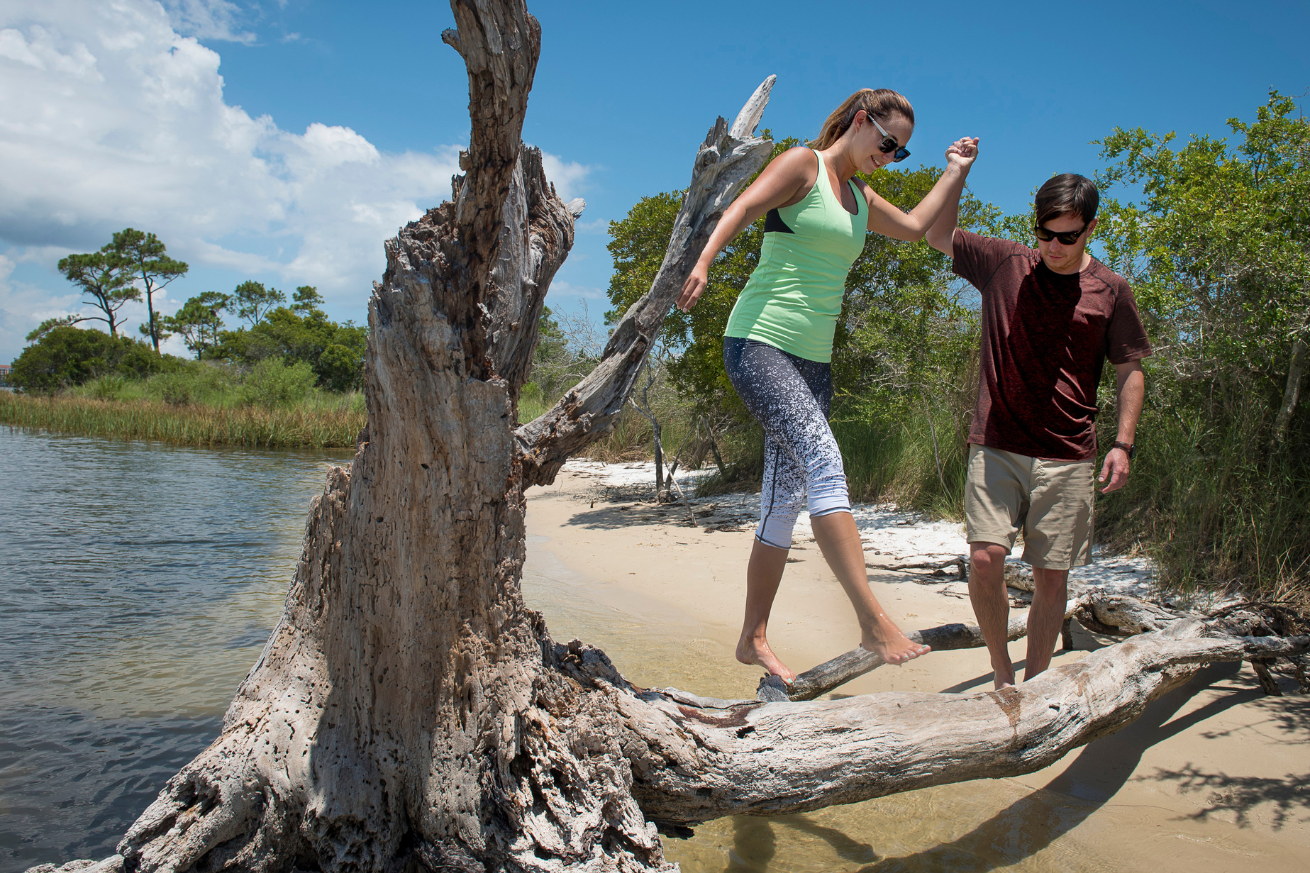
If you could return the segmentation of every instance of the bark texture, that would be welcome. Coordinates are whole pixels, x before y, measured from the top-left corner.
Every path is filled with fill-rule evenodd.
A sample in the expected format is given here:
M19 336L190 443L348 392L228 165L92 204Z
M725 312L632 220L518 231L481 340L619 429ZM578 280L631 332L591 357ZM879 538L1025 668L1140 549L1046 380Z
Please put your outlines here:
M304 545L282 618L226 714L221 736L169 782L118 846L126 871L461 871L666 870L655 822L675 829L723 815L807 810L937 783L1029 771L1127 722L1206 661L1304 652L1306 641L1241 637L1242 631L1170 615L1134 626L1149 632L1009 692L968 695L897 694L819 702L718 701L631 687L596 648L553 642L540 616L524 607L519 586L525 552L523 488L552 478L566 456L598 437L632 388L654 334L723 210L772 147L753 135L773 80L765 81L731 125L720 118L698 151L689 190L662 268L649 294L631 308L615 331L598 371L538 421L515 428L516 395L528 372L542 300L569 248L580 204L562 204L542 172L540 153L520 146L522 120L540 46L540 29L520 0L452 0L458 28L443 35L468 64L472 137L449 201L407 226L386 245L387 268L370 301L366 385L369 419L350 469L335 469L309 512Z
M522 118L540 47L540 29L521 2L455 2L457 29L443 35L468 64L472 137L451 200L406 227L386 247L387 269L370 302L366 385L369 419L351 469L334 471L310 513L305 544L283 618L226 715L221 738L176 776L131 829L120 847L129 869L373 870L424 869L658 869L664 866L657 837L631 797L629 770L618 746L611 708L595 713L566 676L550 666L555 652L539 616L523 608L518 582L524 555L523 500L513 441L514 400L529 368L542 298L571 245L577 204L563 205L543 175L539 152L519 147Z
M1288 371L1283 398L1271 433L1270 446L1271 455L1281 448L1286 437L1287 429L1299 401L1307 348L1305 337L1298 337L1293 341L1289 359Z
M569 667L584 651L555 645L539 616L524 607L518 586L524 555L523 496L527 454L557 470L569 452L600 436L606 421L576 404L536 440L515 440L515 404L530 367L539 315L550 281L569 250L580 203L562 204L543 174L540 152L520 146L521 125L540 47L540 27L518 0L453 0L457 29L442 35L468 65L472 135L449 201L407 226L386 245L387 268L370 301L366 385L369 419L350 470L335 469L311 510L302 554L281 620L229 709L220 738L171 780L118 847L128 870L589 870L664 870L659 837L634 800L621 715L592 679ZM628 313L601 369L610 376L577 395L621 408L661 319L722 210L767 156L771 143L749 136L764 108L770 79L731 127L720 118L697 155L690 195L655 291Z

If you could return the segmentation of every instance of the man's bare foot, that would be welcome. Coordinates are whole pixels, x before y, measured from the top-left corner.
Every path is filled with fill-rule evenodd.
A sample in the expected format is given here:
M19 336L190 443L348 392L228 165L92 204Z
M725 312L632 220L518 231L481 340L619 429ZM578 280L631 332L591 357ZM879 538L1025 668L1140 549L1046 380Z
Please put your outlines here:
M744 636L739 641L736 651L736 659L743 664L762 666L770 675L778 676L786 683L790 685L795 681L797 674L781 662L773 652L765 640L755 640Z
M926 654L931 651L929 646L913 642L904 635L894 623L884 618L876 628L863 628L861 647L867 651L880 656L886 664L900 665Z
M1014 669L1008 658L1002 663L998 663L996 659L992 659L992 665L994 672L994 686L995 690L1001 690L1015 685L1015 676Z

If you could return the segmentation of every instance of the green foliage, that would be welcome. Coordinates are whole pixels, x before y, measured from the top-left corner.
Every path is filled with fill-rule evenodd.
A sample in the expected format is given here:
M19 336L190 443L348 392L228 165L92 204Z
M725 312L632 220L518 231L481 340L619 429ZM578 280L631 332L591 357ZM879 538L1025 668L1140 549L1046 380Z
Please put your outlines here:
M302 315L285 306L271 309L253 328L219 332L219 342L212 355L250 366L270 358L276 358L289 365L302 362L310 367L321 385L335 391L344 391L359 387L362 383L364 357L367 345L367 330L350 322L334 323L321 310L311 309Z
M149 321L138 326L138 333L155 343L161 342L172 335L167 326L167 318L158 312L152 312Z
M181 335L188 348L195 354L197 359L202 359L217 346L222 325L222 313L232 302L232 296L210 291L192 297L173 315L164 318L164 326L173 333Z
M84 383L99 376L115 373L138 378L160 370L163 364L149 347L125 337L114 337L100 331L67 326L58 326L49 330L34 343L26 348L14 363L9 383L30 392L45 393Z
M262 283L249 280L237 286L232 296L238 317L250 320L252 328L257 327L269 312L276 306L285 302L286 298L285 294L277 289L266 288Z
M549 408L563 393L591 372L598 360L596 344L591 336L579 335L588 329L572 323L567 331L555 318L550 308L543 306L538 325L538 344L534 351L530 382L525 384L520 395L520 420L529 421L537 416L525 414L522 404L526 398L528 410L538 410L537 415Z
M153 296L177 278L188 273L188 264L167 257L165 244L152 233L127 228L113 234L112 242L101 250L121 265L124 276L130 277L128 281L139 282L147 304L147 317L144 333L150 337L154 350L158 355L160 341L166 337L160 334L164 327L163 321L153 307Z
M86 319L76 315L65 315L44 320L37 328L27 334L26 341L30 343L38 341L56 327L73 326Z
M153 377L148 382L142 395L143 399L157 399L168 404L178 406L201 404L216 406L225 405L229 395L240 388L240 382L229 368L205 363L186 361L170 371ZM125 394L126 385L118 393L119 398Z
M140 300L140 291L131 284L130 266L122 254L114 250L112 242L97 252L84 254L71 254L57 262L59 271L90 299L85 301L98 308L103 314L92 319L106 322L112 336L117 337L120 320L117 313L128 301ZM36 338L30 335L27 340L31 341ZM48 321L42 327L52 324Z
M315 373L308 363L303 361L288 365L275 358L267 358L256 363L246 375L242 385L243 399L249 404L269 408L290 406L302 400L309 394L316 380Z
M320 310L325 304L325 300L313 286L299 286L294 294L292 310L303 316L315 310Z
M1105 501L1103 527L1122 542L1139 535L1160 560L1170 586L1188 589L1217 580L1253 588L1306 581L1310 576L1310 418L1298 365L1310 334L1310 129L1291 99L1272 91L1253 124L1230 118L1232 142L1199 135L1175 148L1175 136L1116 129L1103 143L1103 156L1113 161L1101 178L1102 183L1140 185L1141 203L1106 202L1098 231L1111 265L1131 280L1158 354L1148 365L1148 404L1139 433L1145 448L1122 497Z
M98 399L107 400L118 399L122 394L128 381L123 377L118 375L105 375L87 383L90 395Z
M1145 197L1140 205L1109 202L1101 232L1112 266L1135 281L1141 303L1156 319L1163 340L1188 347L1190 359L1209 361L1209 366L1250 368L1255 361L1282 367L1293 339L1310 334L1310 170L1310 126L1298 116L1293 101L1273 92L1252 126L1230 118L1230 128L1241 138L1236 146L1207 136L1194 137L1176 151L1171 146L1176 136L1116 129L1103 143L1103 156L1115 161L1100 177L1104 184L1126 183L1141 186Z
M112 438L159 441L198 446L233 445L265 449L312 447L351 447L367 419L358 395L347 395L323 404L313 397L292 408L267 409L259 406L227 408L199 404L171 405L140 399L121 401L84 397L69 393L46 397L0 392L0 421L7 425Z

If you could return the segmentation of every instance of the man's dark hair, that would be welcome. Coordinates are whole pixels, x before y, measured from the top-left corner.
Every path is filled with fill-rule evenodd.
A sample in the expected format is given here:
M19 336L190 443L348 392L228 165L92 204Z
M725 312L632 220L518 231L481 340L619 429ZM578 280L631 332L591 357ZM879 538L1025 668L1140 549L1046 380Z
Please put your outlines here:
M1043 184L1037 193L1035 201L1036 213L1036 222L1040 226L1051 220L1068 213L1079 213L1086 224L1095 218L1099 202L1099 193L1094 183L1086 177L1071 173L1065 173L1053 177Z

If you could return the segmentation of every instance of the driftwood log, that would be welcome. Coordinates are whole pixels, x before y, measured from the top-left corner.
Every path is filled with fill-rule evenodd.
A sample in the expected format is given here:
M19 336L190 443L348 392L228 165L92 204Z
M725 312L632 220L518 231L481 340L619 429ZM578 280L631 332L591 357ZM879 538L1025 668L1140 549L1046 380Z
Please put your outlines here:
M451 0L458 29L442 36L467 62L472 134L451 199L404 228L386 245L387 268L370 301L366 386L369 420L349 470L336 468L310 509L304 545L281 620L232 702L217 740L173 778L130 830L105 868L139 871L462 871L667 870L656 826L677 830L721 816L809 810L939 783L1027 772L1125 724L1206 662L1304 651L1307 640L1243 636L1242 629L1180 617L1004 694L882 694L836 701L720 701L631 686L594 647L557 643L520 595L526 485L549 481L566 457L600 434L632 387L653 335L723 210L769 153L769 141L753 137L772 82L766 80L731 125L720 118L698 151L684 209L654 287L619 323L597 371L538 421L516 427L516 396L528 372L542 299L572 243L577 204L563 204L543 175L539 152L521 146L520 132L540 47L540 28L520 0Z

